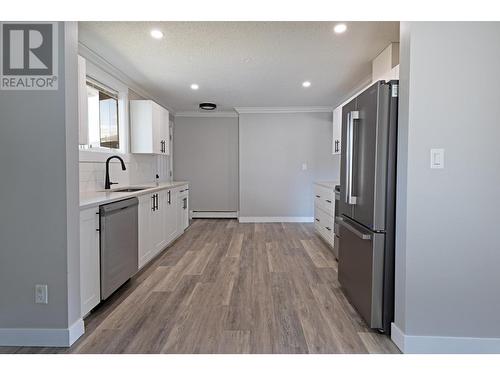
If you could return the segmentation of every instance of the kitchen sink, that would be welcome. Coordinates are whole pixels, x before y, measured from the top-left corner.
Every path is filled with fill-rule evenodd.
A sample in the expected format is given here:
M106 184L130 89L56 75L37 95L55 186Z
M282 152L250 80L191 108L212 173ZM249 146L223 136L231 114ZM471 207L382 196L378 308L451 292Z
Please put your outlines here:
M143 187L139 188L126 188L113 190L110 192L134 192L141 191L147 189L147 187Z

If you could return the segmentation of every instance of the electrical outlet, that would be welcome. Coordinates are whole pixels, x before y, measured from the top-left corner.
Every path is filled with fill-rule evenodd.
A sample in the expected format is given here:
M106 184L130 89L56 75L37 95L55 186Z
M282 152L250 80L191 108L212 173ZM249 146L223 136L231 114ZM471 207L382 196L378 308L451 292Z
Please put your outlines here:
M303 162L305 163L302 163L302 169L303 171L307 170L307 163Z
M48 304L48 286L46 285L42 285L39 284L35 285L35 303L40 304Z

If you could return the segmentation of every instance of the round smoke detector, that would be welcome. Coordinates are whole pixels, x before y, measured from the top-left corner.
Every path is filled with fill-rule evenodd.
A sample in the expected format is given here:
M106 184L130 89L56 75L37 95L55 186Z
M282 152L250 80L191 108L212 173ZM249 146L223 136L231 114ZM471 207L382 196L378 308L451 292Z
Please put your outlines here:
M209 110L207 111L215 110L217 106L216 105L215 103L205 102L199 104L199 108L203 110Z

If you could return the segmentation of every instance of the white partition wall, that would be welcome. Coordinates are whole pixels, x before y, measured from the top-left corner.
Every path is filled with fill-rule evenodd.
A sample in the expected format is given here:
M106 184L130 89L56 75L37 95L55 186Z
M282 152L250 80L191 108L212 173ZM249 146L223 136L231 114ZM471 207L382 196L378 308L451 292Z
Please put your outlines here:
M500 73L500 23L421 22L409 23L403 22L401 27L399 147L398 154L398 165L395 322L392 329L392 338L405 353L461 352L500 352L500 300L498 290L500 283L500 248L498 238L500 203L498 192L500 184L500 149L497 144L500 137ZM431 149L444 149L444 169L431 168Z

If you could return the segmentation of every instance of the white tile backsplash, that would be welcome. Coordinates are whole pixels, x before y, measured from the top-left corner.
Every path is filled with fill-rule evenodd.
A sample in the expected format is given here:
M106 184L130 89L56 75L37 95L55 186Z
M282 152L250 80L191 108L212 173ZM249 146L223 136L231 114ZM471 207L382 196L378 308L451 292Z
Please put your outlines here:
M143 155L129 155L129 161L125 163L126 170L122 171L120 162L117 160L110 161L110 178L112 182L116 182L120 185L113 185L113 187L131 185L136 185L154 182L156 173L160 176L159 181L169 181L169 165L168 158L163 156ZM85 161L79 163L80 192L98 191L104 189L105 175L105 162L89 162Z

